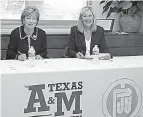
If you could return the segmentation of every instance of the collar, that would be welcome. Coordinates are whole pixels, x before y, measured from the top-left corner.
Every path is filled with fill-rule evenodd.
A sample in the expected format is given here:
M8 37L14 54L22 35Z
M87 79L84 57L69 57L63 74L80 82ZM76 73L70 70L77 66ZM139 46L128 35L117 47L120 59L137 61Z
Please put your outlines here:
M26 33L24 31L24 26L23 25L19 27L19 31L20 39L26 39L27 37ZM36 40L37 38L38 32L38 28L36 27L35 26L33 34L30 36L33 40Z

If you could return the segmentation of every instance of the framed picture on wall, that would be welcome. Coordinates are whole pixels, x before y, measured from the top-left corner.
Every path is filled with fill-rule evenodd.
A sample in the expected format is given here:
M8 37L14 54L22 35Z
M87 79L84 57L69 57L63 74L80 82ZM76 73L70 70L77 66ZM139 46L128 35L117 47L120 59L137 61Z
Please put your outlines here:
M112 32L113 28L114 22L115 19L97 19L97 25L98 25L104 28L105 32Z

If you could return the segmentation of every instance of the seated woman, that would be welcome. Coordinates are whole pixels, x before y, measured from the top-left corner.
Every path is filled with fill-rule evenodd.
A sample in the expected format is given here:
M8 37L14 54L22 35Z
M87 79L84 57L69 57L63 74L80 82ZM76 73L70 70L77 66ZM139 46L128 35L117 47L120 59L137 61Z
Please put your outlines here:
M71 57L84 58L88 55L92 55L95 46L96 45L98 46L100 54L101 53L109 53L109 50L106 44L105 36L104 33L104 29L96 24L96 20L95 16L93 12L93 10L90 6L86 6L82 8L80 13L77 25L76 25L72 27L71 26L71 30L69 38L68 47L68 57ZM105 59L110 59L110 54L107 54L105 57Z
M18 27L11 32L10 38L8 46L8 49L6 55L6 59L17 59L22 61L26 59L28 56L28 51L31 46L33 46L35 50L35 55L36 59L40 59L45 58L47 54L46 49L47 48L46 35L45 31L37 27L36 27L39 21L39 17L40 15L38 9L34 6L27 6L23 11L21 15L21 21L22 25L19 27Z

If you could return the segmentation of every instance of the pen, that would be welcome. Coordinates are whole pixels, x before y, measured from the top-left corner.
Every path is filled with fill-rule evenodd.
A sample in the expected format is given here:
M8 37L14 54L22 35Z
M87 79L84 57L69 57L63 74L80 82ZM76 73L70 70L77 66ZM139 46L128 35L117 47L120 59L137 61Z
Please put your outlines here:
M26 59L26 55L25 54L20 52L19 50L18 52L20 56L21 54L21 57L25 60Z
M22 53L19 51L18 52L21 56Z

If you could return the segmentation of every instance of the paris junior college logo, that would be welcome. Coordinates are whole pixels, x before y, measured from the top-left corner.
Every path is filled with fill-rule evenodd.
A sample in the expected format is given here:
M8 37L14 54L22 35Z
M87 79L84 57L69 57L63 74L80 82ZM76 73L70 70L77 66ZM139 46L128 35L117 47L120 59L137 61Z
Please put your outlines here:
M125 79L121 79L114 81L116 82L111 83L109 87L107 89L103 97L103 112L106 117L135 117L139 111L141 107L142 100L142 96L141 91L138 85L132 80L124 78Z

